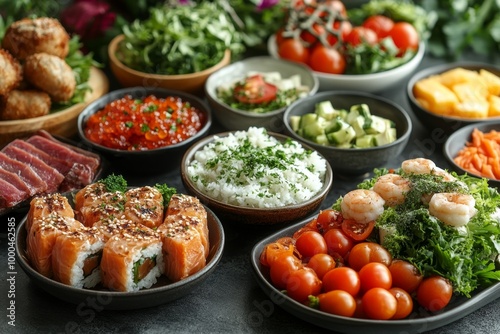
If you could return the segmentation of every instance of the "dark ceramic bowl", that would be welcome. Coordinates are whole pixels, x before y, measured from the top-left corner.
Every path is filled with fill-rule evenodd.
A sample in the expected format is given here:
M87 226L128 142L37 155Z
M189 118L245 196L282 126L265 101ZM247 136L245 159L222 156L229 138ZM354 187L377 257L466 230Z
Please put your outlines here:
M120 172L159 172L171 170L177 167L184 153L190 145L207 134L212 124L212 117L211 112L205 102L193 95L180 91L161 89L163 88L133 87L113 91L100 98L87 106L78 117L78 132L80 137L86 146L99 152L108 158L112 168ZM181 142L160 148L138 151L132 151L109 148L89 140L84 133L85 126L90 116L102 109L109 103L126 95L130 95L135 98L143 98L149 95L154 95L158 97L179 96L183 101L187 101L193 106L200 110L205 115L205 122L201 130L191 137Z
M335 174L350 175L360 175L369 172L378 167L384 167L388 161L398 156L406 146L409 140L412 129L412 125L410 117L403 108L389 100L368 93L347 91L330 91L326 92L322 92L295 102L286 110L284 115L285 131L289 136L310 146L322 154L329 162ZM365 148L340 148L322 145L302 137L292 130L290 123L290 116L300 116L305 114L314 112L316 104L324 101L330 101L335 109L349 109L352 105L361 104L368 104L371 114L392 120L395 124L397 133L397 139L393 142L389 144L377 147Z
M264 113L259 113L233 108L219 99L217 95L217 90L220 86L227 85L233 82L241 80L248 76L248 72L259 72L263 73L274 72L280 73L282 78L286 79L296 75L300 76L302 85L309 87L308 95L312 95L316 93L319 87L319 81L308 67L302 64L278 59L268 56L260 56L245 59L224 67L209 76L205 84L205 91L208 102L212 109L215 118L228 130L246 130L251 126L260 127L264 127L270 131L275 132L281 132L283 128L282 118L286 107L284 107Z
M471 141L471 135L474 129L477 129L484 133L489 132L493 130L500 131L500 119L495 122L484 122L471 124L461 128L450 135L445 143L443 147L443 154L452 167L453 170L460 174L467 174L479 177L483 177L466 170L454 162L454 159L457 155L459 151L465 147L467 143ZM487 178L490 186L495 187L500 187L500 180L497 179Z
M460 67L469 70L477 71L481 69L485 69L498 76L500 76L500 68L490 64L474 62L454 62L430 67L422 70L413 75L408 82L406 94L411 109L423 125L430 131L435 130L439 130L448 135L460 128L467 125L480 122L498 122L499 117L477 119L440 115L433 113L420 105L413 94L413 89L416 83L420 80L431 76L440 74L452 69Z
M226 136L231 132L226 132L206 137L195 144L185 153L182 160L181 167L181 175L183 183L188 192L200 199L201 202L211 208L223 222L263 225L267 225L287 223L302 219L318 209L329 192L333 182L333 174L330 165L326 162L326 173L323 182L323 186L319 192L310 199L298 204L285 206L276 208L252 208L228 204L210 197L199 190L195 185L188 175L187 168L193 159L197 151L201 150L209 143L215 140L216 137L222 137ZM280 134L268 132L280 141L285 141L288 137ZM304 148L313 150L309 146L302 144Z
M110 291L98 286L91 289L75 288L46 277L37 272L31 265L26 254L26 217L18 224L17 228L15 245L17 261L34 284L46 292L63 301L82 306L92 301L102 309L111 310L129 310L146 308L168 303L191 293L203 283L214 270L222 257L225 241L224 231L220 220L210 209L205 207L207 211L207 219L209 235L210 250L205 267L196 273L178 282L171 282L164 276L160 276L155 284L150 288L132 292L126 292ZM68 197L71 203L72 196Z

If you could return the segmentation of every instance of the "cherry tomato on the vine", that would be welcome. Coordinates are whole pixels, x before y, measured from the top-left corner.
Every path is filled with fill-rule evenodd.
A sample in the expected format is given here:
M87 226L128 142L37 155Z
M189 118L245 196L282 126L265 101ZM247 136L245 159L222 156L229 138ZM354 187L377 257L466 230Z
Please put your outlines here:
M393 280L393 286L401 288L409 293L415 292L423 278L423 277L418 270L414 265L404 260L394 259L389 266L389 267Z
M404 290L400 288L392 287L394 288L389 289L389 293L390 291L396 299L397 303L397 308L396 312L391 319L403 319L407 317L412 312L413 308L413 302L412 298L409 293Z
M400 51L400 55L404 54L408 50L417 50L419 43L419 35L417 31L413 25L407 22L396 22L393 27L389 33L389 35L392 39Z
M328 34L327 39L328 44L332 46L334 46L337 42L339 36L341 39L341 41L345 41L347 37L352 30L352 24L348 21L342 21L336 20L333 24L333 30L338 32L340 34L338 35L332 34Z
M423 279L419 286L417 290L417 300L419 304L426 309L432 312L438 311L445 307L449 302L452 296L453 290L451 283L446 279L440 276L432 276Z
M297 238L295 242L295 246L297 250L303 257L307 258L311 257L316 254L321 253L327 253L328 247L327 249L327 244L323 236L319 232L313 231L306 231Z
M374 45L378 42L378 38L376 33L372 30L361 26L357 26L352 29L350 33L346 37L345 42L353 46L356 46L363 43L366 43L370 45Z
M315 71L332 74L341 74L345 72L346 62L344 57L337 49L329 47L324 46L320 44L313 48L310 56L308 64Z
M324 26L314 23L311 28L311 30L306 29L301 32L300 37L304 42L309 43L307 44L311 46L313 45L320 40L320 36L325 34L326 32Z
M307 264L307 267L309 267L315 271L318 277L318 278L323 279L324 275L329 271L335 268L336 267L336 263L335 259L331 256L327 254L324 254L320 253L311 257Z
M347 267L340 267L332 269L323 276L323 291L341 290L347 292L353 296L355 296L359 293L360 289L360 278L357 272L351 268Z
M322 283L312 268L304 267L291 272L288 278L286 286L286 290L289 297L300 302L303 302L307 300L309 295L317 295L321 292Z
M310 56L310 52L308 48L298 39L294 38L284 40L279 46L278 49L278 53L281 58L287 59L293 61L307 64Z
M390 32L394 25L394 21L390 18L386 16L380 15L374 15L369 17L363 22L362 26L363 26L372 30L377 34L379 40L388 36Z
M362 298L362 302L363 311L366 316L371 319L382 320L387 320L392 318L396 314L397 308L397 301L393 294L387 290L382 288L376 287L365 292Z
M352 317L356 310L356 301L353 296L346 292L341 290L334 290L318 295L319 302L319 306L320 310L329 313L348 317Z
M392 277L388 267L384 264L377 262L371 262L360 268L359 275L361 290L365 292L373 288L378 287L386 289L390 289L392 285Z
M384 247L379 244L372 242L363 242L355 245L351 250L349 254L348 261L350 267L357 271L361 270L362 267L368 263L373 262L379 262L389 266L392 261L392 256Z

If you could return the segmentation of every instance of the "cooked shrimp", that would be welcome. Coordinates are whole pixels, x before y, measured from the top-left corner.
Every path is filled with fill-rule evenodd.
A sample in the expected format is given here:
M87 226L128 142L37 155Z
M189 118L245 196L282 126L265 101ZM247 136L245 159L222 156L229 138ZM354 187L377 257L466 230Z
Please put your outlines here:
M365 224L375 220L383 213L385 201L376 191L361 189L357 189L347 193L343 198L341 204L341 210L342 214L345 218L352 219L361 224Z
M390 173L381 176L378 178L373 187L373 191L379 194L384 200L386 205L390 206L394 206L400 204L404 202L406 193L410 190L410 181L407 179L397 174Z
M460 227L466 225L473 216L477 213L477 209L475 207L475 201L472 195L455 193L435 193L432 197L429 203L429 210L430 214L437 218L447 225L455 227Z
M449 173L445 170L438 167L435 164L432 160L423 158L414 158L416 159L411 159L403 161L401 166L403 171L410 174L431 174L435 175L442 176L443 180L447 182L456 181L456 178Z

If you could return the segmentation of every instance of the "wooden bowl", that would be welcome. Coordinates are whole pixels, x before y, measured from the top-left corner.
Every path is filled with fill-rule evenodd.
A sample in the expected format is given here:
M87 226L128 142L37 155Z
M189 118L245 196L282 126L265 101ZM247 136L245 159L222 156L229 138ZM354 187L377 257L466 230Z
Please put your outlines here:
M65 137L71 137L77 134L77 119L81 111L91 102L108 92L109 88L109 82L104 72L92 66L88 83L92 89L87 94L84 102L72 106L66 109L51 113L47 115L29 119L17 120L0 121L0 148L15 139L28 136L39 130L45 130L54 135Z
M188 74L168 75L155 74L138 71L128 67L121 62L116 56L117 49L120 42L126 37L122 34L115 37L110 43L108 47L108 54L110 61L110 67L114 75L120 84L124 87L135 87L139 86L146 87L156 87L182 91L190 93L202 93L205 83L209 75L230 63L231 58L231 54L230 50L226 50L223 59L217 64L209 68L202 71Z

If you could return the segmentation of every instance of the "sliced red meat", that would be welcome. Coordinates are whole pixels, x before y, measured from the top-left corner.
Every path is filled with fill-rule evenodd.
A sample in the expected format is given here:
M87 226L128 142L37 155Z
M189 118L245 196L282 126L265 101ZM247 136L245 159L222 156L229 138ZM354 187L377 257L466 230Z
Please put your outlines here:
M14 146L27 152L35 156L50 166L58 170L61 174L66 175L73 165L70 161L59 159L48 154L29 143L23 140L17 139L6 145L9 146Z
M100 165L99 159L86 155L78 153L65 145L39 135L35 135L27 139L27 143L28 142L36 147L41 150L56 158L61 159L67 160L89 166L92 170L96 171Z
M3 148L2 152L13 159L17 160L31 167L39 177L40 176L45 183L46 181L47 187L46 191L50 193L52 192L56 192L64 179L64 175L60 173L54 168L48 165L40 159L33 155L32 155L25 151L14 146L9 146L9 145Z
M29 197L30 197L30 189L26 184L19 176L19 175L12 172L7 171L4 169L0 168L0 179L1 179L11 184L17 188L19 190L25 193L25 199Z
M47 183L40 178L33 170L31 167L14 159L11 158L4 153L0 152L0 168L9 171L18 175L26 184L30 189L30 196L39 193L44 193L47 189Z
M0 178L0 209L9 208L14 206L22 201L26 198L26 193L18 189L13 185L6 181Z

